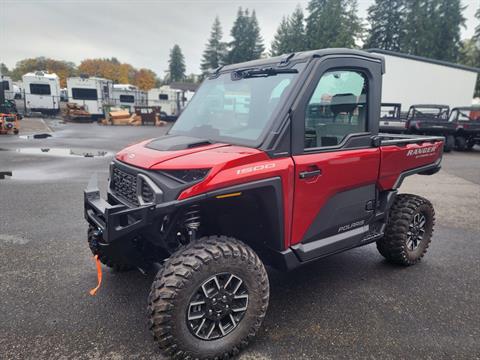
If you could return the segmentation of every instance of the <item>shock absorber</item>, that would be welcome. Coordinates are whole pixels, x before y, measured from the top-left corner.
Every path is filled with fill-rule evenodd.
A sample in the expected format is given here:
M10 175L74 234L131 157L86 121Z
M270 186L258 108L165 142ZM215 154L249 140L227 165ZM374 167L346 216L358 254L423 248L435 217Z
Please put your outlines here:
M201 219L200 206L196 204L190 207L185 213L184 218L184 224L186 228L188 233L189 239L191 241L195 240L196 236L196 234L199 228L201 223Z

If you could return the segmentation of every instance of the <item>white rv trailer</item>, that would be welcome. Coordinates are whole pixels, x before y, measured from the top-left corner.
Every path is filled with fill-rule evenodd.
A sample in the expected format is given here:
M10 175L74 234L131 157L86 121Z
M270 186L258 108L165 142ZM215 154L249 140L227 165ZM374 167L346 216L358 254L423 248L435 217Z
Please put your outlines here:
M480 69L441 61L384 50L371 49L370 52L384 56L386 71L382 83L382 103L402 103L402 112L407 111L412 104L438 104L447 105L451 107L466 106L472 103L477 76Z
M6 100L10 100L14 99L15 95L15 92L14 87L12 81L10 77L5 75L0 75L0 82L4 83L3 84L4 95Z
M58 113L60 109L60 85L59 78L56 74L52 74L42 71L38 71L25 74L22 78L25 94L25 102L27 111L38 111L43 113L52 114Z
M68 99L69 101L85 107L85 110L89 112L93 118L103 116L104 112L103 105L113 105L112 97L113 91L113 81L102 78L80 76L82 77L73 77L67 79L67 83Z
M165 112L169 115L179 115L181 104L181 91L179 90L173 89L168 86L164 86L152 89L148 91L148 106L161 106L161 110Z
M134 106L147 106L147 92L140 90L136 86L128 84L113 84L113 100L115 105L119 105L123 107L128 107L130 112L134 112Z

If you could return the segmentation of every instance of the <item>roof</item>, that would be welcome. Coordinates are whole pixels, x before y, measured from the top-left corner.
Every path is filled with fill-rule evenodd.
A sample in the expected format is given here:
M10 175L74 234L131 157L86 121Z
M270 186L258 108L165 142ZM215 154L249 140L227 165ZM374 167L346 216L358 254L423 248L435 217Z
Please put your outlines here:
M42 71L37 71L35 72L30 72L23 75L22 77L42 77L52 79L58 79L58 76L54 73L49 73Z
M175 89L185 91L190 91L195 92L198 88L200 84L194 83L174 82L169 85L169 86L171 89Z
M328 49L323 49L298 52L293 54L285 54L280 56L249 61L241 63L224 66L221 70L224 71L231 71L235 69L243 68L258 67L274 63L280 63L288 57L290 62L306 61L315 58L332 55L344 55L359 56L381 62L382 66L382 73L384 72L385 66L385 61L383 57L369 52L358 50L343 48L326 48Z
M439 65L458 69L473 72L480 73L480 68L468 66L460 64L453 63L441 60L433 59L420 56L412 55L393 51L380 49L377 48L367 49L368 52L373 53L392 56L418 61Z

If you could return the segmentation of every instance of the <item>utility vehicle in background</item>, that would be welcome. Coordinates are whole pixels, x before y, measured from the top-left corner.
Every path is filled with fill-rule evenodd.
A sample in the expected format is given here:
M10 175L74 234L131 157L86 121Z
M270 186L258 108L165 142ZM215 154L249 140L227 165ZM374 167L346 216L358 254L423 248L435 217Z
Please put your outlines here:
M407 133L413 134L432 135L437 135L445 137L444 152L449 152L455 147L455 137L454 139L455 125L448 121L450 109L448 105L428 104L430 105L412 105L407 113L406 124Z
M451 109L449 120L455 127L455 143L456 149L461 151L470 150L474 147L475 144L480 144L480 107L469 106L471 107L459 107Z
M406 126L406 117L401 115L401 103L382 103L381 106L380 114L379 131L383 133L405 133L407 129Z
M379 252L390 262L402 265L413 265L422 259L430 243L435 220L432 204L420 196L397 193L404 178L414 174L430 175L439 171L444 137L385 134L378 133L382 77L385 62L381 56L349 49L323 49L220 67L205 80L195 96L166 136L141 142L119 152L111 164L107 198L103 200L93 178L84 194L85 217L89 225L88 244L98 260L115 270L140 269L158 269L148 299L149 328L163 352L175 359L224 359L235 355L253 339L265 316L269 298L269 281L264 264L283 270L290 270L332 254L376 242Z

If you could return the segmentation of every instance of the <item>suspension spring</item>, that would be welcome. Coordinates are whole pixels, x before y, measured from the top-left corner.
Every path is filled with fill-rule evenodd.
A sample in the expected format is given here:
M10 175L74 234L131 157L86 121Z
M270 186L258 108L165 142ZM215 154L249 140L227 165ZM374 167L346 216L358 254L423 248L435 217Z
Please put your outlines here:
M195 240L195 237L198 230L201 224L201 218L200 207L197 203L196 205L192 205L185 213L184 218L184 224L187 230L191 241Z

